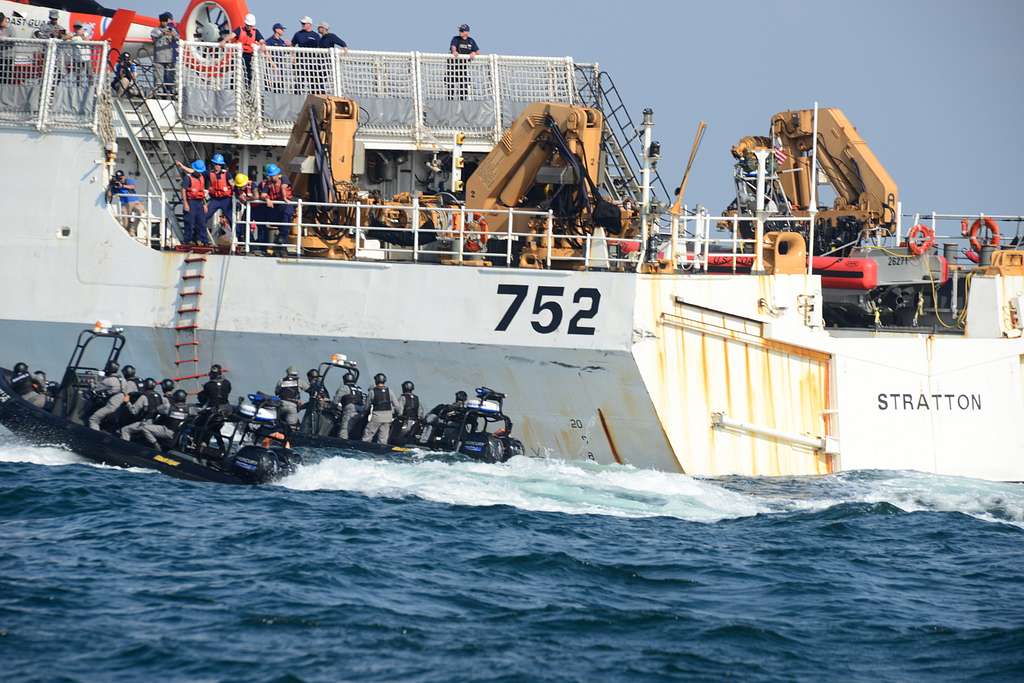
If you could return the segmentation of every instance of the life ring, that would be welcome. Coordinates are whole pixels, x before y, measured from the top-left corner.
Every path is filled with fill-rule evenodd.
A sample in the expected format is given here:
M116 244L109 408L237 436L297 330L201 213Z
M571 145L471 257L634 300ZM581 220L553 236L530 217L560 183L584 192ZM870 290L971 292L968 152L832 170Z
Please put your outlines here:
M921 256L933 247L935 243L935 234L933 229L924 224L919 224L912 227L909 232L907 238L907 244L911 253L917 256Z
M986 216L975 220L971 226L967 233L972 249L966 252L966 257L975 263L980 263L980 253L983 246L998 246L1001 242L1000 232L998 223L990 217ZM991 236L987 243L982 244L978 236L983 226L987 229ZM962 222L962 226L966 226L966 218Z
M469 223L475 225L476 229L463 231L461 223L461 213L452 213L451 231L447 234L452 241L458 239L461 233L464 240L463 244L466 252L479 252L484 249L488 240L489 228L486 219L479 213L468 214Z

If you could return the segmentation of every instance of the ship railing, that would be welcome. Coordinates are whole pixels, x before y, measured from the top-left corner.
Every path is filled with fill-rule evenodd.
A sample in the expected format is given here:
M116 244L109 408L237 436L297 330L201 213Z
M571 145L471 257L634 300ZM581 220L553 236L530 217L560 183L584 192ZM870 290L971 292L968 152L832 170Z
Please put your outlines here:
M934 251L945 257L949 265L964 265L987 261L988 253L978 253L970 242L971 231L977 226L976 237L980 245L990 244L994 248L1004 248L1015 245L1020 245L1024 238L1021 232L1024 215L975 213L946 213L934 212L902 214L901 218L911 218L909 227L904 220L902 233L892 239L899 245L905 245L909 240L914 226L922 225L929 229ZM993 222L999 232L996 241L991 229ZM921 238L914 238L920 243Z
M360 134L371 137L411 140L417 144L447 142L456 133L463 133L469 142L493 144L526 106L535 101L578 102L576 80L579 66L569 57L530 57L503 55L486 55L472 58L435 53L371 51L257 46L251 59L245 59L240 45L180 41L179 48L177 103L179 116L190 127L225 129L253 138L289 132L307 96L314 93L356 99L361 109Z
M242 252L290 250L299 258L325 256L321 249L312 252L303 245L303 237L319 236L326 247L341 244L342 235L350 238L349 258L365 260L494 265L516 267L525 260L530 267L551 268L553 264L584 269L633 269L638 261L639 242L631 239L608 238L599 234L555 234L554 212L517 209L475 210L460 206L447 207L421 206L418 196L409 204L381 204L365 202L327 203L303 201L289 202L295 209L295 221L253 220L253 209L259 202L233 206L237 221L245 227L231 235L234 251ZM370 223L370 211L389 216L395 224L382 226ZM291 237L286 244L270 240L270 232L287 231ZM504 224L501 230L483 229L482 223ZM330 216L345 216L348 220L331 220ZM429 227L419 227L428 220Z
M802 225L805 232L812 219L808 217L778 216L766 216L759 228L753 216L714 216L701 209L693 214L683 214L673 218L671 232L663 241L659 250L652 258L657 261L674 261L676 268L685 272L724 272L739 273L763 270L763 254L757 254L755 247L759 242L757 231L764 233L781 230L789 230ZM726 236L712 236L714 230L728 232ZM811 270L810 249L808 248L807 268ZM744 232L753 236L743 238Z
M128 195L114 195L108 205L109 212L135 240L149 247L162 249L169 245L169 238L166 220L166 204L163 194L138 192ZM129 201L121 201L125 197Z
M0 126L15 127L31 126L39 130L96 130L98 113L97 101L108 80L108 46L107 42L46 39L0 38Z

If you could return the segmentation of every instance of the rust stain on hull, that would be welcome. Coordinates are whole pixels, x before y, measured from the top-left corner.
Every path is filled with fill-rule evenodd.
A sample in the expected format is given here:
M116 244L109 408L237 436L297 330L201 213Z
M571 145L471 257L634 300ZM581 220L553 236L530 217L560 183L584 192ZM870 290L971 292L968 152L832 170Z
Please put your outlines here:
M619 453L611 434L611 432L603 412L599 407L597 413L603 430L609 445L610 451L613 457L618 464L623 465L624 463Z

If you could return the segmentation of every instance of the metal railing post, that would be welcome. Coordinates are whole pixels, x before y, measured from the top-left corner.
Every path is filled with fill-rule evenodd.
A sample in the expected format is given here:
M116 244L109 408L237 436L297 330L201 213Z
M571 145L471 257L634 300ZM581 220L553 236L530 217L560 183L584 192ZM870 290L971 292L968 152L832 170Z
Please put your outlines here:
M418 143L422 141L423 137L423 98L421 78L420 52L411 52L410 57L413 68L413 77L415 85L414 92L414 112L415 120L413 126L413 134L414 140Z
M297 217L296 234L296 242L297 258L302 258L303 254L302 249L303 225L303 202L300 197L297 201L297 209L296 213Z
M508 207L507 211L508 213L506 232L507 237L506 242L506 267L511 267L512 251L512 240L513 222L514 216L512 207Z
M54 74L56 70L56 39L47 40L46 54L43 67L43 77L40 90L40 96L39 109L37 123L37 129L41 131L44 130L53 88Z
M546 257L546 267L550 270L552 255L553 233L553 212L550 208L547 215L546 226L547 252Z
M503 125L501 108L500 85L500 78L498 72L499 64L497 55L490 55L492 93L493 103L495 114L495 122L493 134L493 140L495 145L499 142L503 131Z
M412 225L414 242L413 247L413 261L417 263L419 254L419 236L420 214L420 199L419 194L414 194L413 199Z
M460 222L458 237L458 261L461 265L464 259L464 249L466 226L466 221L465 206L461 205L459 208Z
M251 246L251 202L247 202L245 206L245 252L248 256L250 252Z
M361 214L359 197L357 197L355 204L355 249L354 258L358 260L360 253L361 223Z

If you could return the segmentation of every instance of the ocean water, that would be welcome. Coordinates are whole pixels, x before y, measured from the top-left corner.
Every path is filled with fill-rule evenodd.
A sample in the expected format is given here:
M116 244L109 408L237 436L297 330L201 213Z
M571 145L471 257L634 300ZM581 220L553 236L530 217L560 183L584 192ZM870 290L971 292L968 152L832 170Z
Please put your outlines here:
M703 480L630 468L520 458L500 466L431 458L383 462L338 451L277 485L251 488L181 482L157 473L93 466L62 450L22 446L0 435L0 678L5 681L654 681L669 680L1024 681L1024 486L897 472L852 473L820 478Z

